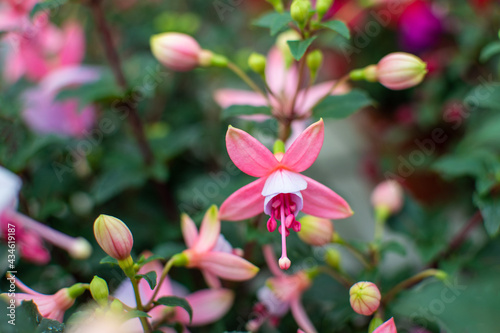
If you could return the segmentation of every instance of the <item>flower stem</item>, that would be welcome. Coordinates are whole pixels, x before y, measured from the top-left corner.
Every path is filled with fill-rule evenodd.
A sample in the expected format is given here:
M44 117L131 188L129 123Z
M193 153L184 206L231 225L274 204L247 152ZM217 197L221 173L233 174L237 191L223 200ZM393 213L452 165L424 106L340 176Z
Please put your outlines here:
M439 274L443 274L443 272L439 270L435 269L428 269L421 272L401 282L394 287L383 297L382 302L385 306L399 293L404 290L409 288L427 278L435 276Z
M330 276L341 284L346 288L349 289L355 282L354 280L350 278L339 272L333 270L325 266L321 266L317 268L319 271L324 273Z
M349 251L362 263L365 268L370 268L371 266L369 262L365 257L365 254L360 251L352 245L341 238L337 235L333 241L331 242L339 244L343 246Z
M152 296L145 306L146 310L147 309L151 308L154 301L159 291L161 285L165 279L174 263L174 257L172 257L165 265L160 278L158 281L157 285Z
M132 283L137 306L137 310L142 311L144 311L144 307L143 307L142 303L138 286L138 281L134 278L136 277L131 277L130 279ZM152 332L152 328L148 320L144 317L140 317L140 319L143 329L145 333L150 333Z
M232 71L239 77L250 87L256 92L260 94L265 98L268 103L269 107L271 105L270 101L266 93L260 89L254 81L242 70L235 64L231 62L228 62L227 67Z

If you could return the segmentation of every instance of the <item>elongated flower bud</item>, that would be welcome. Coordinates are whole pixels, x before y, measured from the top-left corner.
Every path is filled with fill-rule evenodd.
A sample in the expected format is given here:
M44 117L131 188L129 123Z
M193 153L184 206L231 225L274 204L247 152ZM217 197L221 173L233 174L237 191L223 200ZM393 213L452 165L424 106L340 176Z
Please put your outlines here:
M94 276L94 277L90 284L90 291L92 296L94 300L102 306L104 306L108 304L109 289L105 280L97 276Z
M120 220L111 216L101 214L94 222L94 234L97 241L101 248L110 256L120 261L127 259L130 255L133 244L133 237L128 227Z
M401 186L397 181L391 180L386 180L377 185L372 193L371 198L371 202L376 210L383 210L390 214L396 213L400 211L403 205L403 190Z
M266 65L266 60L265 56L262 55L254 52L250 56L248 60L248 64L251 69L255 72L262 75L264 74Z
M334 230L332 222L330 220L316 217L310 215L306 215L299 220L301 225L301 229L298 233L299 238L306 243L310 245L317 246L321 246L330 243L332 240Z
M169 32L152 36L150 42L153 55L165 66L175 71L189 71L200 65L200 56L202 53L202 49L196 40L189 35L173 32Z
M375 284L370 282L363 281L355 284L351 287L349 292L350 296L350 304L354 311L362 315L368 316L374 313L378 308L380 304L381 295L379 289Z
M341 256L340 252L336 249L331 247L326 250L326 251L324 255L324 259L325 261L328 265L336 270L340 270L341 264Z
M333 0L317 0L316 5L316 9L319 16L321 18L325 15L332 5L333 4Z
M311 9L311 4L309 0L294 0L291 5L290 10L291 17L295 20L298 24L303 26L305 24L309 17L309 12Z

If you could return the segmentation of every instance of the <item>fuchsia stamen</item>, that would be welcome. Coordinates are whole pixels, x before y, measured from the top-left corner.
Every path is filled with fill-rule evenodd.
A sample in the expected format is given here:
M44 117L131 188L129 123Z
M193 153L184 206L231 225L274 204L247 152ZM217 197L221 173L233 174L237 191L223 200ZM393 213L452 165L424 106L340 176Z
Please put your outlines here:
M291 262L287 257L286 244L286 238L290 233L289 229L296 231L300 231L301 226L295 217L297 206L291 198L291 193L282 193L275 196L271 201L271 210L270 217L267 223L268 232L273 232L277 227L277 219L281 223L279 231L282 236L282 255L279 261L281 269L289 269Z

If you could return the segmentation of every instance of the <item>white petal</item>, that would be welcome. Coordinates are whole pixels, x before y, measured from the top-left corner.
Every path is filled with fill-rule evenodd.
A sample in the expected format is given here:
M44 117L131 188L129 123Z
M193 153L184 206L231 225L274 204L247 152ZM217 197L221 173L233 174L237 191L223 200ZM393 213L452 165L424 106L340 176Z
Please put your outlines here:
M18 193L21 187L21 180L18 176L6 169L0 166L0 213L6 209L15 206L17 199Z
M223 235L219 235L219 236L215 245L213 249L211 250L214 252L219 252L232 253L233 249L231 245L225 238Z
M301 175L297 173L282 169L279 169L268 176L261 194L266 197L275 195L281 193L293 193L301 191L307 189L307 183Z
M262 304L264 305L271 315L282 317L288 312L289 308L289 303L279 300L270 289L266 286L260 288L257 292L257 297Z

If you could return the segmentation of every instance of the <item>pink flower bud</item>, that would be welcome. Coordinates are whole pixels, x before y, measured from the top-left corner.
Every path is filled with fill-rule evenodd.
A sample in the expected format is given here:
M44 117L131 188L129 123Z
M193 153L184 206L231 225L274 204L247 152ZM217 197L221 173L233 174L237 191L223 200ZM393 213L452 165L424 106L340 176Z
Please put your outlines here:
M351 287L349 292L350 296L350 304L354 311L362 315L368 316L374 313L378 308L380 304L381 295L379 289L375 284L370 282L363 281L355 284Z
M101 214L95 221L94 226L94 234L97 241L101 248L110 256L118 260L124 260L130 257L130 253L133 245L133 237L128 227L120 220L111 216Z
M315 217L310 215L306 215L299 220L301 225L301 229L298 233L299 238L306 243L310 245L317 246L322 246L331 242L332 240L334 230L333 225L331 221L327 219Z
M418 57L408 53L398 52L396 53L391 53L380 60L376 68L376 77L379 82L386 87L393 90L400 90L409 88L418 85L424 78L427 71L426 66L428 65Z
M202 54L202 49L196 40L190 36L184 34L171 32L169 33L164 33L152 36L150 42L153 55L166 67L175 71L188 71L193 69L200 65L200 57Z
M380 183L376 187L372 193L371 198L371 202L373 206L377 209L383 209L387 211L392 214L396 213L400 211L403 205L403 190L401 186L397 181L392 180L388 180Z

